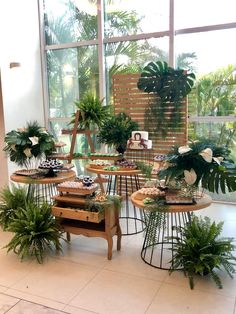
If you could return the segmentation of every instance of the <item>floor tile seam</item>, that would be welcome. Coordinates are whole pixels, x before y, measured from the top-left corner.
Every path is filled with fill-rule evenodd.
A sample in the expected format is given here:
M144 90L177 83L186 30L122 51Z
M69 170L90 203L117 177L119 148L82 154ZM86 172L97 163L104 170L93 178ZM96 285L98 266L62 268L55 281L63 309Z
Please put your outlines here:
M234 306L233 313L234 314L236 314L236 296L235 298Z
M202 289L204 290L195 287L194 285L194 289L191 290L191 289L187 283L187 287L186 285L187 288L188 287L190 291L195 291L200 292L206 294L206 293L211 295L214 296L220 296L226 298L233 299L231 300L235 299L235 296L231 296L219 293L217 291L215 292L209 291L209 289ZM185 286L181 285L181 287L178 283L174 283L165 282L161 283L164 284L181 288L185 288L186 287ZM221 290L223 289L218 289Z
M146 309L144 313L148 313L147 312L152 304L153 304L153 302L157 296L160 290L164 283L163 281L158 288L157 289L157 290L152 298L152 299Z
M66 303L66 305L70 305L70 304L74 298L75 298L88 286L98 275L101 271L100 269L100 271L96 272L85 285L79 289L80 290L76 292L73 297L69 298L71 299Z
M62 309L65 310L66 308L66 307L70 306L80 310L87 311L88 313L95 314L101 314L99 312L95 312L87 309L85 308L79 307L74 305L66 304L64 308ZM65 313L67 313L66 311Z
M22 299L16 298L19 300L13 305L5 312L3 313L6 314L7 313L17 305L21 300Z
M104 269L104 270L112 273L116 273L128 276L131 278L132 277L138 277L140 279L145 279L150 281L157 282L161 283L165 281L163 280L154 279L147 277L136 274L131 274L126 272L116 271L109 269Z
M77 265L85 266L92 269L93 271L96 268L98 271L103 268L97 268L97 267L93 265L89 265L85 263L77 262L70 260L64 259L61 257L53 257L52 255L52 258L58 260L60 262L64 263L68 263L68 262L72 264Z
M37 297L43 300L53 302L58 303L63 306L67 303L64 303L60 301L53 299L45 297L43 297L39 295L28 292L23 291L18 289L9 288L8 290L3 293L4 294L8 296L10 296L18 299L23 300L28 302L37 304L42 305L42 304L30 301L21 297L20 298L13 295L8 292L9 289L10 291L10 289L15 291L21 293L34 297ZM49 306L43 305L47 307Z

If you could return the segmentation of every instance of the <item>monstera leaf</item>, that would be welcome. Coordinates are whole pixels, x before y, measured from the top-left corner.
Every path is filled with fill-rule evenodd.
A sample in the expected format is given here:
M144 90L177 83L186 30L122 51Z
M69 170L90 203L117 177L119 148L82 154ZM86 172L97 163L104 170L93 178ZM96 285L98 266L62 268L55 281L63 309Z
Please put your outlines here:
M177 102L188 95L190 93L194 83L195 75L192 73L187 74L184 70L176 69L169 67L167 63L160 61L155 62L151 62L146 66L144 67L137 85L139 89L144 91L148 93L156 93L160 97L162 102Z

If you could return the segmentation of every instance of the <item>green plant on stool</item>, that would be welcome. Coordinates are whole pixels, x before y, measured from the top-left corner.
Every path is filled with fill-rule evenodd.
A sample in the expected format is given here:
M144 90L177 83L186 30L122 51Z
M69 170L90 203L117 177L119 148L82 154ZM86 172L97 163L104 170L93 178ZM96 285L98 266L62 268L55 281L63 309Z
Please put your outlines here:
M216 270L225 270L232 279L232 274L236 272L234 268L236 260L236 257L232 254L236 247L232 243L234 239L232 238L220 238L223 226L223 222L217 223L210 221L209 217L198 217L193 215L191 222L189 222L183 227L176 227L179 235L170 239L174 242L173 250L174 254L171 263L170 273L179 268L182 269L189 280L190 288L194 289L194 275L198 275L203 276L209 274L220 289L223 287L221 280Z
M15 233L12 239L6 246L8 252L12 251L18 255L22 259L32 257L36 258L39 263L42 263L45 256L48 250L52 250L53 246L57 250L61 250L60 238L62 238L62 233L59 229L56 222L55 218L51 215L51 207L49 204L45 203L39 207L34 201L26 203L21 209L17 211L16 216L9 224L7 230Z
M101 100L97 97L92 94L93 93L86 93L81 100L75 100L75 102L74 102L76 106L80 111L79 122L79 127L83 129L90 129L94 127L96 127L100 128L103 123L110 115L110 106L107 106L103 105L103 100ZM75 114L73 114L72 121L71 119L70 124L74 124L75 120Z
M112 116L105 120L98 134L98 141L101 143L106 144L109 146L114 146L118 153L119 153L123 154L125 151L127 147L127 142L128 140L131 136L132 131L138 130L138 123L132 120L129 116L122 112L120 113Z

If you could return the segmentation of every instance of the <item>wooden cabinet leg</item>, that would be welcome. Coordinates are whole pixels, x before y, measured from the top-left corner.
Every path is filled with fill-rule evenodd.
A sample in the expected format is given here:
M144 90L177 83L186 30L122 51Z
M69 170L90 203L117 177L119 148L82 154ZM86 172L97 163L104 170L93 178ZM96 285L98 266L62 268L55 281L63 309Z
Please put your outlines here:
M120 251L121 247L121 239L122 235L120 226L118 226L117 229L117 250Z
M66 232L66 237L67 241L71 242L69 241L71 241L71 236L69 232Z
M110 236L107 238L108 246L108 260L111 260L112 258L112 254L113 244L113 240L112 236Z

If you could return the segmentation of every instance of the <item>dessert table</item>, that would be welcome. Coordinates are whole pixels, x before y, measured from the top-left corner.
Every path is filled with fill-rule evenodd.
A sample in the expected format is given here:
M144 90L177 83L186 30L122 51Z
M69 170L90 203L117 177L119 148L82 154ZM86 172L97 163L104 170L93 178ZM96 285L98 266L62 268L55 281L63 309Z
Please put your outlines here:
M141 257L144 261L146 263L154 267L161 269L170 269L170 261L173 257L173 249L174 243L171 238L179 235L177 227L184 226L187 222L191 222L191 213L193 212L210 206L212 201L211 197L205 194L200 198L196 199L194 204L174 205L168 205L167 210L165 211L148 211L144 208L148 205L143 204L143 200L138 199L138 192L134 192L131 196L131 201L136 207L144 209L146 220L146 224L145 236L141 252Z
M69 171L59 171L55 177L45 177L33 178L29 176L26 176L13 173L10 177L11 181L18 183L25 184L29 185L28 186L28 195L33 195L38 203L49 202L47 203L52 203L52 197L57 194L58 194L56 187L56 185L65 181L73 180L76 176L76 175L75 171L71 170L67 170Z
M142 171L135 169L125 169L110 171L112 170L106 170L99 168L94 168L87 164L86 170L90 172L95 173L99 176L104 175L108 175L109 179L106 188L104 186L104 182L101 181L99 182L102 192L106 192L108 194L118 194L124 197L124 202L120 214L120 222L122 231L122 235L129 235L136 234L142 232L145 228L145 222L143 210L142 208L138 208L130 202L130 195L136 191L140 188L139 175Z

